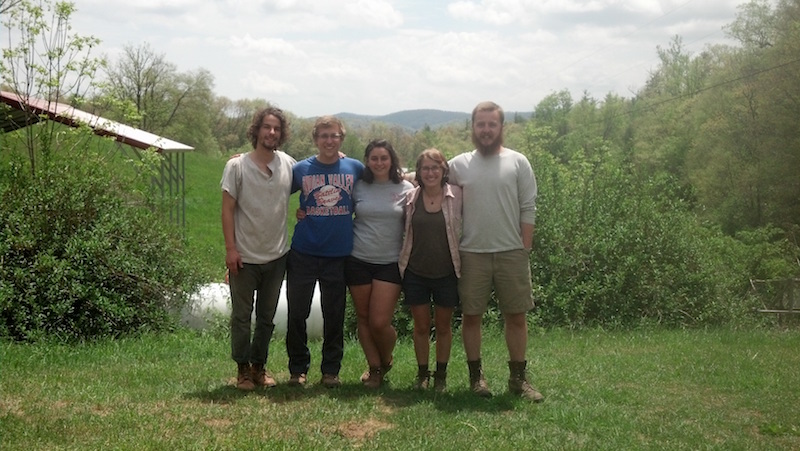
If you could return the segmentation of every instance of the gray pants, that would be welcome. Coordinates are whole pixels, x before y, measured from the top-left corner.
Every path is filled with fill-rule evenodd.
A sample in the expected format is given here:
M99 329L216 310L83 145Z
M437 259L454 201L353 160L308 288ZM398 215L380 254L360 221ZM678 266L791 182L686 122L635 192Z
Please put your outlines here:
M258 365L266 365L270 341L274 330L274 318L286 267L286 254L282 257L266 264L245 264L239 270L237 275L230 274L229 280L232 304L232 309L230 322L231 332L231 358L238 363ZM251 340L251 321L254 305L254 296L256 318Z

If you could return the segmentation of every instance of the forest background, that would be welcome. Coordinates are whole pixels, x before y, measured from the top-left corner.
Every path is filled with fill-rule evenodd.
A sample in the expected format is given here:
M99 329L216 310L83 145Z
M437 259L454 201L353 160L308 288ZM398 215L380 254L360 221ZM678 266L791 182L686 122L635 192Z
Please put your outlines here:
M537 228L531 266L537 308L529 320L540 327L607 327L740 325L771 321L773 317L753 315L755 309L784 305L800 269L800 70L800 0L756 1L741 5L737 19L725 28L738 45L714 45L695 55L685 51L680 35L656 49L660 62L641 89L629 98L610 92L602 99L561 90L531 102L532 112L506 113L505 144L530 158L539 182ZM249 150L246 130L255 109L269 105L269 99L229 99L214 95L212 75L203 69L182 73L147 42L128 47L121 58L111 62L91 55L96 38L70 35L69 18L76 12L69 2L0 0L3 26L16 31L18 40L3 41L2 90L64 103L195 147L186 158L187 225L184 231L162 217L176 199L162 199L148 182L161 157L156 153L130 158L86 128L72 129L48 121L0 134L0 221L0 336L31 341L53 336L66 339L123 335L136 331L174 327L174 318L163 312L174 311L199 284L220 280L225 255L219 222L219 176L228 156ZM406 126L376 118L342 115L349 130L342 151L359 160L370 138L390 139L408 166L424 148L436 147L450 157L471 149L469 116L442 123L436 111L410 111L418 125ZM314 153L310 130L314 120L289 113L292 136L283 150L299 159ZM486 322L495 322L500 315L493 309Z

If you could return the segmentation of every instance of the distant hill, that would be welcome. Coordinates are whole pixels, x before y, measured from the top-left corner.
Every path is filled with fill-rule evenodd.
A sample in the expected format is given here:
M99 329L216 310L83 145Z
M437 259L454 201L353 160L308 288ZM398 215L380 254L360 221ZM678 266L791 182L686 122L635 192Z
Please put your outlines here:
M385 115L380 116L374 115L362 115L351 113L341 113L334 115L345 121L346 126L356 128L368 126L372 122L378 122L402 127L411 131L417 131L423 129L426 125L433 129L456 124L463 124L470 119L471 113L446 111L433 109L417 109L415 110L406 110ZM515 113L525 118L530 118L531 112L526 113L506 112L506 120L513 120Z
M457 123L462 123L471 116L467 113L446 111L430 109L419 109L415 110L407 110L380 116L372 115L362 115L351 113L340 113L335 115L345 121L346 125L353 127L358 127L367 125L372 122L381 122L390 125L396 125L414 131L423 129L426 125L432 128L436 128Z

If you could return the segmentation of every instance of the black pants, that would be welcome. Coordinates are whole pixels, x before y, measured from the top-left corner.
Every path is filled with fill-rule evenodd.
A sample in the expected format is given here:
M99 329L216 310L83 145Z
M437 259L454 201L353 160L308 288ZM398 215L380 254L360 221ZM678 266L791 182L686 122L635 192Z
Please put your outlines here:
M303 254L293 250L289 254L287 265L287 302L288 312L286 346L289 360L288 365L291 374L308 373L311 359L307 341L306 321L310 314L313 293L317 280L320 286L323 323L323 334L322 357L320 369L322 374L338 375L341 368L344 342L344 322L346 303L346 286L344 278L344 267L345 257L319 257Z

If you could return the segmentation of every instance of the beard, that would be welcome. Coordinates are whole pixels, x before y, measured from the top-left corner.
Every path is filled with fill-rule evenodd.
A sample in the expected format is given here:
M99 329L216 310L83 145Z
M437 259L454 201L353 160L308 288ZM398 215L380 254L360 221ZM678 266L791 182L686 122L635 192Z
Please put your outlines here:
M483 140L481 140L477 134L473 131L472 135L472 139L473 143L478 151L482 154L487 155L495 153L502 147L503 143L503 135L502 128L500 132L496 138L487 144L485 144Z

